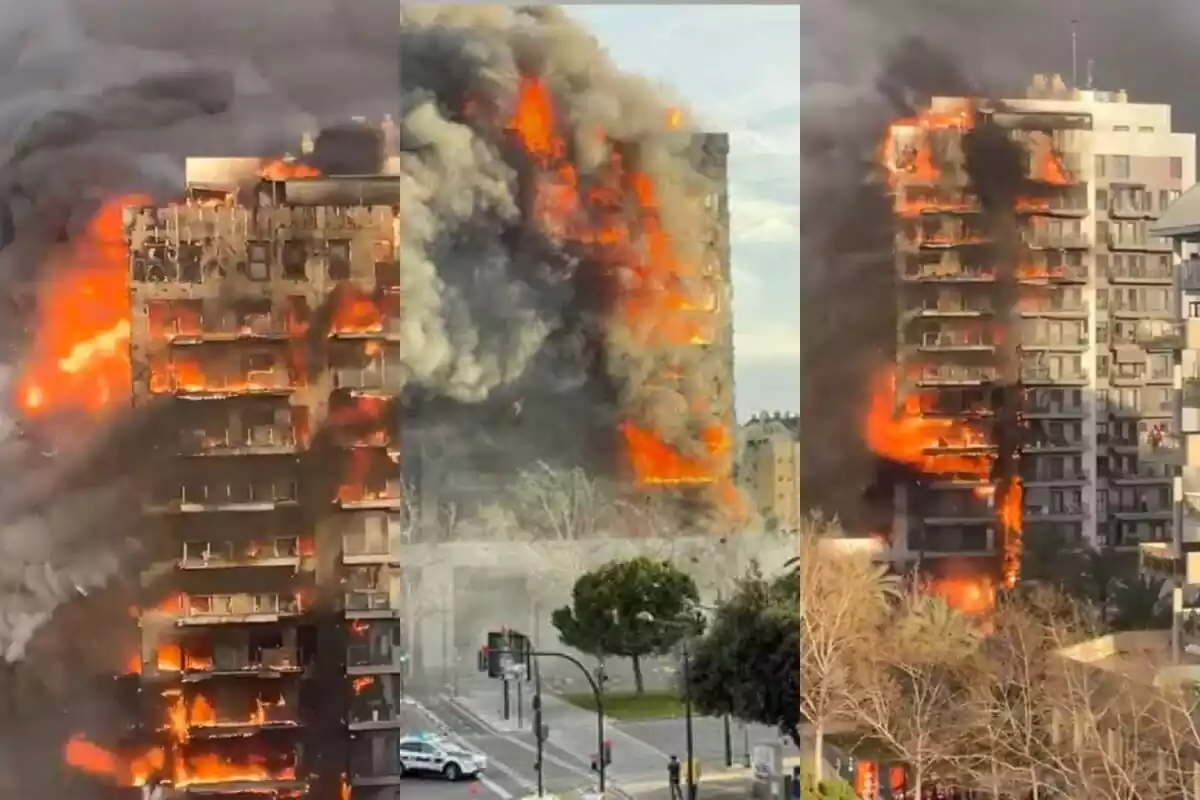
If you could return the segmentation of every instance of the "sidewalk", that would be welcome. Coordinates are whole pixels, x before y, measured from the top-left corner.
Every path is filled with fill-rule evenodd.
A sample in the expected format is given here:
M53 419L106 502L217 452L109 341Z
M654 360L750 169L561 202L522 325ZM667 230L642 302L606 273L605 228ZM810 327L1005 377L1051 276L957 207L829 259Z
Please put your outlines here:
M508 721L503 718L503 700L501 684L494 680L473 678L460 680L458 696L446 698L491 728L503 733L532 735L531 686L522 687L522 706L519 726L515 689L510 686L511 712ZM551 694L543 694L543 721L549 728L549 744L566 753L584 765L589 765L597 752L598 743L597 714L566 702ZM605 717L604 738L612 743L613 763L606 772L615 783L643 779L663 773L669 755L622 730L621 724Z

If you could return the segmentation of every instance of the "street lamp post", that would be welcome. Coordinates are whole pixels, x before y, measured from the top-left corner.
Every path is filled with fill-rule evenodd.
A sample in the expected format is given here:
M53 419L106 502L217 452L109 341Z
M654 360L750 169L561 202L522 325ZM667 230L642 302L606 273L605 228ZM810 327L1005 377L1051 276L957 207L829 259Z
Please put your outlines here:
M682 643L682 654L683 658L682 673L684 688L685 732L686 763L688 800L696 800L697 794L697 787L695 777L693 715L693 710L690 687L690 654L686 636Z

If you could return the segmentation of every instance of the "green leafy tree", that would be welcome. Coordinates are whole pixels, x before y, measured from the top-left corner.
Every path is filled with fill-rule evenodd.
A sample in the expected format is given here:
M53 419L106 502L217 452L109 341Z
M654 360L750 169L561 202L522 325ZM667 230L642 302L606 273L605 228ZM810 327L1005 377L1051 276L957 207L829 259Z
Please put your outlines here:
M778 582L768 580L754 570L741 580L734 595L719 607L705 635L692 645L688 684L685 688L699 712L715 715L727 714L746 721L775 726L800 749L802 745L800 726L804 721L800 699L800 649L801 629L797 604L780 591Z
M1111 597L1113 611L1108 625L1115 631L1125 631L1169 628L1172 622L1171 618L1170 597L1168 593L1166 580L1155 576L1141 576L1117 583Z
M580 577L574 585L571 605L554 610L551 619L564 645L597 657L612 656L629 658L632 663L637 694L645 692L641 660L646 657L665 655L678 645L683 638L703 631L703 621L696 616L695 611L699 599L697 586L691 577L667 561L640 557L629 560L613 561Z

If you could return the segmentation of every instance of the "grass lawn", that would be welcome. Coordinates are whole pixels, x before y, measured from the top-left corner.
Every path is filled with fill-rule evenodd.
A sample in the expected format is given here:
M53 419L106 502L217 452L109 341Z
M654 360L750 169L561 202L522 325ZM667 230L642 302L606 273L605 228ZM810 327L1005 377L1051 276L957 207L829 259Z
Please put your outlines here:
M630 721L679 717L684 715L684 707L682 699L675 692L647 691L641 695L631 692L606 692L604 696L604 707L606 715L614 719ZM584 709L595 711L595 700L591 692L584 694L568 694L560 695L561 699Z

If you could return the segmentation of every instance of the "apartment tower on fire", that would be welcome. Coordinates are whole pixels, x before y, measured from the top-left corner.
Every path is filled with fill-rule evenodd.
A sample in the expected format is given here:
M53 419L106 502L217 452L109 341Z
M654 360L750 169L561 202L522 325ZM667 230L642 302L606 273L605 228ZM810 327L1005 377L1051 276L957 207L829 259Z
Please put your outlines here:
M401 488L395 312L398 273L395 176L322 177L295 164L236 159L188 159L188 200L161 208L130 208L125 212L131 259L133 393L135 404L172 404L179 424L179 459L148 505L172 554L158 576L147 576L155 604L141 609L143 693L160 725L152 734L165 755L158 775L189 794L337 797L351 786L386 784L398 773L394 740L403 689L398 570Z
M897 487L891 549L896 560L915 562L962 591L957 598L966 605L987 600L980 584L1012 581L1027 539L1045 535L1121 548L1170 537L1177 466L1174 365L1178 348L1176 265L1170 242L1147 233L1157 216L1195 182L1195 137L1171 131L1171 107L1131 103L1124 93L1070 89L1058 77L1036 76L1025 98L985 103L935 97L928 113L893 125L882 155L892 177L895 198L898 311L895 407L925 434L914 463L922 477ZM985 125L1016 143L1024 175L1008 209L984 209L963 149L967 134Z

